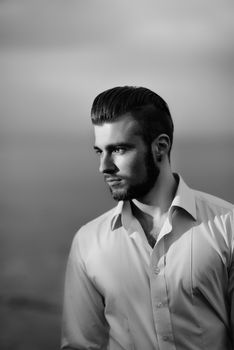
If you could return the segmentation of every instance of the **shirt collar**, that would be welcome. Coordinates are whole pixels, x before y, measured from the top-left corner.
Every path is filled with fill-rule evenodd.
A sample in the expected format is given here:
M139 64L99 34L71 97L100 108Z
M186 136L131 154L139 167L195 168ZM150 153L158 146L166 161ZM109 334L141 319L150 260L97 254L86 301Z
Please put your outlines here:
M182 208L192 216L195 220L197 219L196 210L196 203L194 193L192 189L188 187L188 186L184 181L182 177L178 174L174 174L178 181L178 185L176 193L170 207L169 212L172 212L176 208ZM126 229L129 227L132 219L132 215L131 206L129 201L120 201L114 210L111 221L111 229L114 230L122 226Z
M131 215L132 217L130 203L129 201L120 201L114 210L112 217L111 224L111 228L112 230L116 229L121 226L124 226L126 229L129 225Z
M197 219L196 210L196 202L194 194L194 192L184 181L182 177L178 174L174 174L175 176L178 180L178 185L176 193L174 198L171 204L170 210L173 208L178 207L183 209L191 215L195 220Z

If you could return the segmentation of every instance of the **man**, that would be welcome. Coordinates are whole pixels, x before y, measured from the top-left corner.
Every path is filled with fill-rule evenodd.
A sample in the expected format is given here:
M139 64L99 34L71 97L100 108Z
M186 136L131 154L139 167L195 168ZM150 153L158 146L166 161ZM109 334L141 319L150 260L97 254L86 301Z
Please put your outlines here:
M190 189L178 174L173 174L170 164L170 153L173 140L173 124L168 106L162 98L150 90L140 87L116 87L99 94L94 101L91 114L94 127L95 141L94 149L100 158L100 169L114 199L119 202L116 208L111 210L82 227L74 238L68 262L65 287L62 349L154 350L233 350L234 320L234 266L233 247L234 243L233 206L226 202L213 196Z

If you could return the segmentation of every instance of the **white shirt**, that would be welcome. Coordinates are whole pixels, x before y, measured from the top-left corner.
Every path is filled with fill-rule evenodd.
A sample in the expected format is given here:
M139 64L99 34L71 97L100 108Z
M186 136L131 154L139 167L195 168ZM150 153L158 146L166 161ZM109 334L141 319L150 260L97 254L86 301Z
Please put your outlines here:
M117 207L85 225L78 232L74 239L68 261L65 286L62 343L62 349L156 350L230 350L234 348L232 337L234 333L234 230L233 218L234 207L229 203L213 196L190 189L180 176L178 188L169 210L169 215L163 226L153 249L149 245L141 226L132 214L129 202L119 202Z

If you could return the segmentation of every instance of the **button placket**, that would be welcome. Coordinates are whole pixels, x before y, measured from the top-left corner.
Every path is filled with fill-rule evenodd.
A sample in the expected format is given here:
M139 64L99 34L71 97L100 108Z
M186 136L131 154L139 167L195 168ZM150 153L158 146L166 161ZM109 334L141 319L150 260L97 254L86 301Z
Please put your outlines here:
M156 245L153 250L151 258L151 269L150 282L151 296L153 316L155 329L157 336L158 340L159 348L163 350L175 350L175 346L173 341L173 337L171 321L170 312L168 302L167 288L166 284L165 275L165 260L164 239L161 239Z

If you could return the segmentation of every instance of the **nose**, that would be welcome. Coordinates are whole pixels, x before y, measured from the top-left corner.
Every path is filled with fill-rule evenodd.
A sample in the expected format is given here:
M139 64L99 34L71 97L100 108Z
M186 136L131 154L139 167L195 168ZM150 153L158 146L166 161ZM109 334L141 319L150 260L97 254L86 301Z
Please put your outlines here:
M115 172L117 168L113 161L112 157L110 155L102 153L101 158L100 156L100 161L99 170L100 172L106 174L104 173L111 174Z

